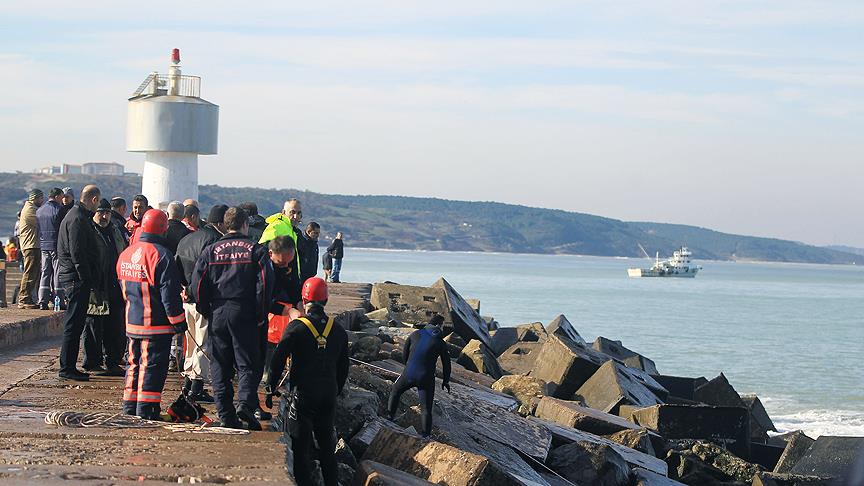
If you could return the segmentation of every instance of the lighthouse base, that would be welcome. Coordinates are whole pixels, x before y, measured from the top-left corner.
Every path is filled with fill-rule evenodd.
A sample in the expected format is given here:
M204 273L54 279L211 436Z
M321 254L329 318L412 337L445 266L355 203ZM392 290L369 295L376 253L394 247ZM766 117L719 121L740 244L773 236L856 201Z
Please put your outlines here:
M198 154L187 152L147 152L144 164L142 186L142 192L148 199L150 205L155 208L165 209L171 201L182 201L187 198L198 199Z

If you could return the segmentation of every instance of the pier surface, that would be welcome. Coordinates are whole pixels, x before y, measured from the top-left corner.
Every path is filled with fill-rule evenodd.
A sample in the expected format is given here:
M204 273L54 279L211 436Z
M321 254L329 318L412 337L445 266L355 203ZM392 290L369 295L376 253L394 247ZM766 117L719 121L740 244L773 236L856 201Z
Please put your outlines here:
M83 383L59 380L57 375L62 313L0 309L0 335L10 336L6 341L0 341L0 484L85 485L183 483L210 484L294 484L285 466L286 451L278 432L264 430L240 436L175 432L160 428L121 429L100 427L84 428L58 427L43 422L48 411L119 412L124 378L91 375L91 381ZM331 285L331 298L327 311L334 313L362 306L367 299L370 286L357 284ZM163 413L180 393L183 378L177 373L171 373L165 387L162 405ZM213 405L205 405L211 418L216 418Z

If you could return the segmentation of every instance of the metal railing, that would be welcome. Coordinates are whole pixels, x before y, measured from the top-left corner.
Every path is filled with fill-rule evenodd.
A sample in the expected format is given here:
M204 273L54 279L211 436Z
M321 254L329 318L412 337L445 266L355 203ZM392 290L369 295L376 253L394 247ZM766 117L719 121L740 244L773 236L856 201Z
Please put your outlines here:
M132 98L143 95L173 95L193 97L200 97L201 78L197 76L161 74L152 73L142 82L132 95Z

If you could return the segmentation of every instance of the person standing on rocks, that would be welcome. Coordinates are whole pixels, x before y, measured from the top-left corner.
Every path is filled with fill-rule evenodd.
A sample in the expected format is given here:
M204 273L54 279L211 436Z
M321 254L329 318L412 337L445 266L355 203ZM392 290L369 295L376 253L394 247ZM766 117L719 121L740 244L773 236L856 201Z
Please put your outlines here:
M64 323L63 340L60 355L60 364L59 377L79 381L89 381L89 375L78 370L76 366L89 303L90 292L97 284L96 280L99 273L96 234L92 229L92 218L101 198L101 191L94 185L88 185L82 190L80 201L73 206L60 224L57 248L59 262L58 271L58 283L62 287L67 299L67 307Z
M344 253L344 245L342 232L337 232L336 236L331 244L327 249L327 252L331 254L333 261L331 275L331 282L340 283L340 275Z
M186 331L186 322L182 304L180 279L173 256L167 248L164 236L167 230L167 216L161 210L151 209L144 212L138 232L140 237L120 254L116 268L126 302L126 333L129 338L128 351L128 362L123 399L123 412L128 415L135 415L147 419L156 420L160 419L162 393L168 372L168 364L172 336Z
M18 228L19 246L23 254L24 264L18 297L18 308L23 309L35 309L39 306L34 302L34 295L40 279L40 267L41 257L39 231L37 212L44 202L44 193L38 189L34 189L28 193L28 198L21 211Z
M299 486L313 485L312 476L313 469L312 458L313 433L318 445L318 455L325 485L334 486L338 484L337 465L333 430L337 395L341 393L348 376L349 361L347 332L340 326L334 324L334 317L328 317L324 310L328 297L327 285L321 278L312 277L303 284L302 295L306 315L290 322L274 352L269 372L265 403L268 408L273 408L272 397L280 395L278 388L288 357L292 358L289 379L291 396L286 419L289 432L292 438L292 449L294 456L294 476Z
M403 353L406 365L404 370L392 387L388 403L388 418L392 421L398 408L400 396L410 388L418 388L421 409L422 433L423 437L429 437L432 429L432 410L435 388L435 379L436 363L439 357L442 361L443 371L442 389L450 390L451 363L447 347L443 339L444 335L442 329L444 318L436 313L424 328L413 332L405 342Z
M211 373L216 409L224 427L262 430L255 414L259 407L258 388L263 368L262 337L264 330L260 326L265 323L271 303L273 282L272 265L266 248L248 238L248 215L240 207L231 207L224 214L224 222L227 233L218 241L205 248L195 266L190 287L192 299L197 303L198 312L209 318L209 354L212 359ZM233 380L236 365L238 376L238 406L235 410Z
M40 310L48 310L49 304L53 305L55 295L60 297L61 308L65 308L64 298L57 282L57 273L59 262L57 255L57 233L59 229L60 221L58 215L62 205L63 191L59 188L53 188L49 193L47 202L40 207L36 213L39 229L39 242L41 253L41 275L38 294L38 302ZM61 309L53 309L57 311Z

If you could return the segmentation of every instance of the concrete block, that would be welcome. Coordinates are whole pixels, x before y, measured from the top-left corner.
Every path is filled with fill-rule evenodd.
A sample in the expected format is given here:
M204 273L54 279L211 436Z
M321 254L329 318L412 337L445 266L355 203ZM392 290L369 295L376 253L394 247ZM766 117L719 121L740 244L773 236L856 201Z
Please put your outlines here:
M0 349L11 348L21 344L47 337L62 335L63 331L63 320L66 312L55 312L47 313L43 310L33 317L34 311L17 311L23 313L19 321L0 324Z
M601 336L596 338L592 345L593 349L608 355L624 363L626 366L639 369L651 374L659 374L653 361L623 346L621 341L611 340Z
M355 435L364 425L368 421L377 417L377 412L380 405L379 397L374 393L365 389L348 385L341 395L337 397L335 419L335 426L339 436L348 439Z
M620 405L629 405L644 407L662 403L660 399L645 386L641 381L636 379L633 373L625 366L611 360L603 364L575 393L574 397L584 402L586 406L610 413L616 414Z
M462 352L456 362L471 371L486 374L497 380L503 376L503 373L492 350L488 347L478 340L471 340L462 350Z
M546 383L541 380L529 376L513 375L503 376L491 385L492 389L512 396L520 402L519 414L524 415L532 414L540 401L544 397L548 394Z
M590 441L578 441L554 449L550 454L546 464L554 471L568 480L577 484L588 484L598 486L625 486L628 482L630 474L630 468L621 456L611 446Z
M667 439L704 439L728 443L730 451L745 459L750 457L749 413L745 408L662 404L640 409L632 412L632 418L639 425L646 427Z
M760 400L755 394L740 396L743 402L750 412L751 420L751 440L758 442L767 442L769 431L777 432L777 430Z
M366 336L359 339L352 344L350 350L351 357L364 362L369 362L377 360L382 347L382 339L376 336Z
M730 407L740 407L747 408L740 396L730 384L723 373L706 383L696 387L694 391L694 400L710 405Z
M455 332L467 340L476 339L480 341L487 346L491 346L491 338L486 324L480 316L479 313L472 309L456 290L442 277L432 285L432 288L443 290L454 328Z
M492 345L490 347L494 352L498 357L513 345L519 342L541 342L546 340L547 336L546 330L540 322L525 324L513 327L506 327L490 332Z
M353 486L431 486L435 484L410 474L374 461L365 460L360 463L354 478Z
M651 376L668 391L670 396L692 401L695 401L694 394L696 387L704 385L708 381L703 377L695 378L671 376L667 375L655 375Z
M390 428L394 430L403 430L394 423L379 417L375 417L364 424L362 428L349 440L348 444L356 458L362 457L369 446L375 438L379 431L383 428Z
M795 465L807 452L815 440L806 435L801 431L795 431L785 435L785 445L784 450L772 472L777 473L789 473Z
M534 323L529 323L518 325L514 328L517 330L517 340L521 342L539 342L544 341L548 338L548 334L545 328L541 322L532 322Z
M355 331L363 330L365 324L369 322L369 319L366 314L366 309L362 308L356 308L339 313L334 317L334 321L346 330Z
M377 309L388 309L390 317L401 322L412 323L426 323L435 313L445 317L445 325L451 325L452 321L444 290L439 288L402 285L390 283L374 283L369 302Z
M653 456L657 455L652 441L659 439L659 436L645 429L634 430L632 429L626 429L615 433L605 435L606 438L624 446Z
M751 486L837 486L837 484L832 478L824 478L816 476L807 476L786 474L782 474L767 472L761 472L756 474L753 478Z
M536 342L517 342L511 346L498 357L498 362L503 371L510 374L524 375L529 373L534 367L538 354L544 343Z
M864 449L864 437L848 437L820 436L809 448L802 458L788 471L792 474L839 478L843 478Z
M632 468L633 481L634 486L685 486L684 484L664 476L642 468Z
M553 444L558 447L564 444L588 440L598 443L606 444L615 449L622 458L627 462L630 467L640 467L651 471L661 475L666 476L668 470L666 462L653 456L627 447L600 436L560 425L550 421L537 418L530 418L530 420L546 427L551 431L553 439Z
M694 455L684 452L674 451L670 451L666 458L669 469L669 478L679 481L688 485L697 486L742 486L746 483L737 482L730 476L713 466L704 462Z
M469 307L479 314L481 311L480 305L480 301L479 299L469 298L464 299L469 306Z
M587 344L567 318L562 314L553 319L546 327L546 330L549 335L556 335L568 339L576 344L587 346Z
M697 458L704 463L713 467L737 481L750 482L753 476L762 470L760 466L746 461L734 455L724 448L712 442L701 440L693 440L672 441L670 445L671 449Z
M760 465L769 471L773 471L782 455L785 450L785 447L759 442L751 442L751 451L750 462Z
M544 343L537 356L534 367L530 375L556 385L553 395L558 398L569 399L600 367L603 363L609 360L607 356L577 344L565 337L560 337L556 334L550 334L549 339Z
M534 413L536 417L568 427L577 429L597 435L603 435L610 434L624 430L640 430L642 427L616 416L595 409L582 406L576 402L562 400L550 397L545 397L540 400Z
M419 437L383 427L378 433L363 455L364 460L371 460L400 470L434 483L441 483L450 486L515 486L520 484L493 464L488 458L438 442L425 440Z

